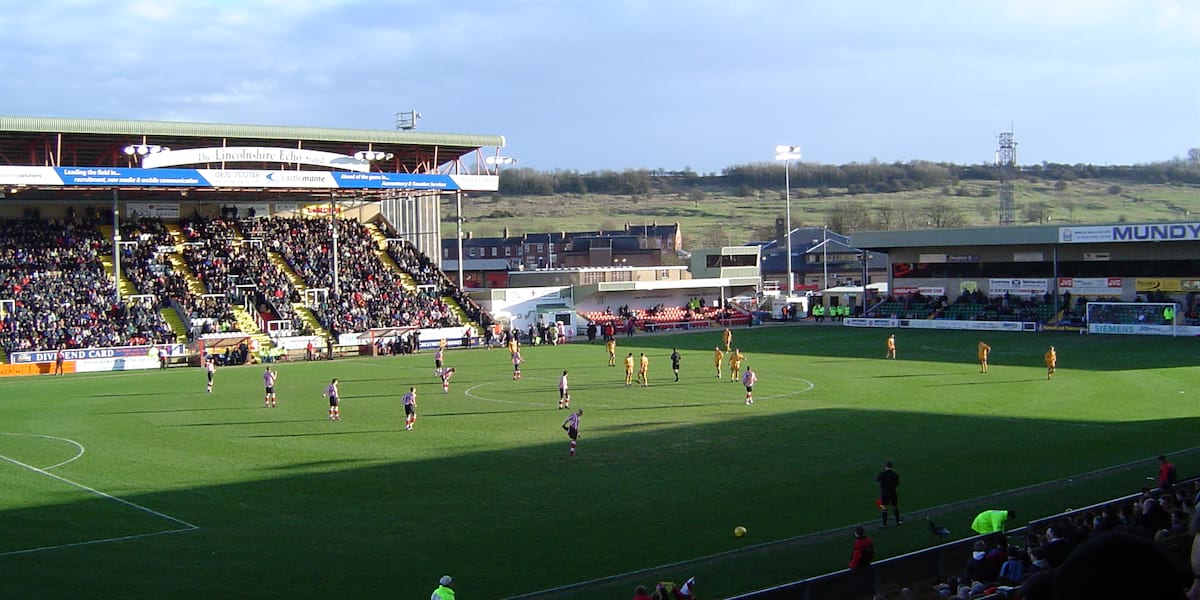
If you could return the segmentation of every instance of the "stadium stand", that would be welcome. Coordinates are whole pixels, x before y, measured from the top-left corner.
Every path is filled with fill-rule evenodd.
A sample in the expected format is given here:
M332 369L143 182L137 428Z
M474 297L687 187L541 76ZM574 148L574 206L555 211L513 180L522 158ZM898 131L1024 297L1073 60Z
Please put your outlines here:
M869 317L884 318L923 319L931 318L934 313L944 305L945 298L933 298L917 294L899 297L889 296L871 309L868 313Z
M989 297L977 291L963 293L951 304L944 305L944 297L940 302L944 306L935 310L934 319L953 320L1048 322L1055 319L1055 308L1051 297L1036 297L1026 298L1008 295Z
M63 220L43 220L32 214L22 219L0 219L0 300L12 300L13 309L0 320L0 343L6 352L70 348L99 347L174 342L175 335L159 313L160 306L156 299L140 299L118 304L113 281L103 265L106 242L101 239L95 219L75 217L73 211Z
M399 272L387 267L376 253L378 247L365 226L357 221L336 219L338 246L338 289L334 289L332 247L329 221L275 217L260 220L260 225L271 250L281 253L289 266L309 287L329 289L329 296L313 311L321 324L333 334L381 328L416 325L423 327L449 327L463 324L436 293L413 293L405 290Z

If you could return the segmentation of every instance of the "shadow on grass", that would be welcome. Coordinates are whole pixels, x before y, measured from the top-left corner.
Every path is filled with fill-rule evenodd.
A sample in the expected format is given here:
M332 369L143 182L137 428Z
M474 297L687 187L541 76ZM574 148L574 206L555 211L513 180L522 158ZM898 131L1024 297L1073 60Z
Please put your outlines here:
M196 437L180 432L172 449L188 449L193 462L182 466L190 476L231 481L185 486L168 477L154 493L131 491L157 485L153 468L134 484L80 460L50 476L3 463L0 468L20 470L24 505L0 511L0 571L8 597L87 597L99 589L120 590L123 598L190 598L241 597L251 588L277 597L425 597L442 574L452 574L463 597L610 598L629 592L634 584L698 576L708 597L721 597L843 568L851 544L850 527L877 519L875 475L886 456L903 475L902 500L912 526L874 535L881 559L935 543L919 519L928 515L964 534L971 515L984 508L1013 507L1026 519L1137 490L1159 452L1191 447L1200 417L1114 423L1103 429L1064 427L1061 421L835 408L755 416L737 415L712 423L611 422L626 409L611 411L585 434L576 457L567 456L566 441L518 445L478 438L469 430L432 425L413 434L378 428L379 419L346 420L333 426L344 430ZM1107 488L1072 492L1060 478L1122 464ZM63 545L177 528L176 518L200 527L190 535L160 535L67 548ZM187 424L183 427L280 425L304 420ZM527 426L554 427L564 413L545 409L545 422L521 421ZM1177 451L1180 472L1194 472L1200 458ZM997 461L997 447L979 440L1019 440L1046 444L1011 444ZM516 440L526 433L502 420L493 426ZM353 437L396 432L372 443ZM287 438L315 440L312 446L287 445ZM750 529L745 539L731 535L735 524ZM32 554L2 556L5 552L50 547ZM279 477L255 477L263 471L287 472ZM244 437L262 444L237 445Z

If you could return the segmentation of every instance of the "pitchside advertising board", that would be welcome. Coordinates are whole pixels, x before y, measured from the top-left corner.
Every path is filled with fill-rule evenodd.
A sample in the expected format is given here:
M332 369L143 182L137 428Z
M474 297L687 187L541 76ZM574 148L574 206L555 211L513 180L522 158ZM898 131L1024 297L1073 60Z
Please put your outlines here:
M158 364L158 353L160 349L165 350L169 357L180 357L186 355L185 346L181 343L156 345L98 348L68 349L63 351L65 361L75 362L76 372L101 371L115 371L156 368ZM14 352L9 355L9 362L13 364L55 363L57 350L45 350L28 352Z
M1059 227L1059 243L1102 243L1158 241L1200 241L1200 222L1183 223L1093 226L1067 227Z
M424 174L369 172L277 170L145 168L0 166L0 185L82 187L111 186L185 188L291 188L314 189L386 189L452 191L498 191L499 177L494 175Z

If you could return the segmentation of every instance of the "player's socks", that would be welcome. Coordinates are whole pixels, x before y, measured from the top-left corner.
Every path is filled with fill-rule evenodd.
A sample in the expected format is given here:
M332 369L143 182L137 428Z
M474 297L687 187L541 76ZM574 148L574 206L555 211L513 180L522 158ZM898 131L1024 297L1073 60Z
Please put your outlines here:
M887 512L885 507L881 512L882 524L882 528L887 528Z
M570 456L575 456L576 450L576 443L573 439L570 444Z

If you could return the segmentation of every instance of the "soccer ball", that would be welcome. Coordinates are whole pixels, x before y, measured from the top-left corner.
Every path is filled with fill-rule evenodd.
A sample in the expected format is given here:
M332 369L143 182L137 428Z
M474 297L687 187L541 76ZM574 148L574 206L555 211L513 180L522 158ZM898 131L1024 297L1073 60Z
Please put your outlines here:
M741 526L736 526L733 531L735 537L741 537L745 535L747 531L745 527Z

